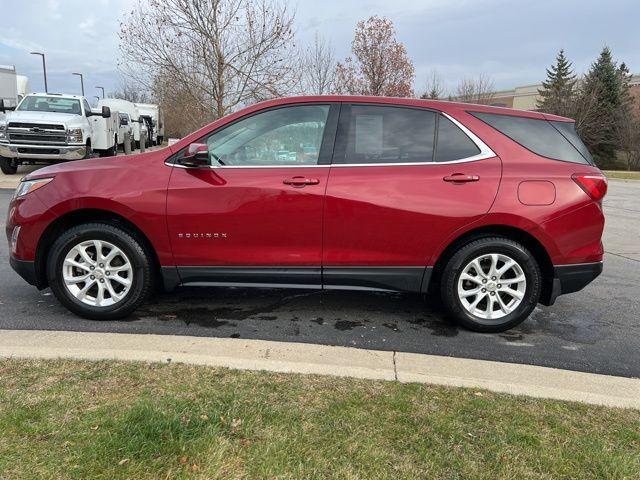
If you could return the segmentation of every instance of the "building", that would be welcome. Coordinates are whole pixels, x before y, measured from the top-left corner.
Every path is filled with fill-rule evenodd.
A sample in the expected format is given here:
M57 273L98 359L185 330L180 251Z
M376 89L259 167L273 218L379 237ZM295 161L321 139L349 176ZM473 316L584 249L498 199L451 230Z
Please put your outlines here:
M539 90L542 89L542 83L517 87L509 90L503 90L494 92L492 98L485 102L480 102L495 106L505 107L525 110L536 110L538 101L540 97ZM633 75L630 82L630 93L634 101L634 109L640 115L640 75Z

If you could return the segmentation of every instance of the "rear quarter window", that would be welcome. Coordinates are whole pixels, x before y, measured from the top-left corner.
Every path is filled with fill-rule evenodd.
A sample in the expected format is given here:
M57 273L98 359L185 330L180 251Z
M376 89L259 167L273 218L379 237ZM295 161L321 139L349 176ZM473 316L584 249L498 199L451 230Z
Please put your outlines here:
M593 160L586 147L580 139L575 130L575 124L571 122L552 122L542 119L527 118L508 115L473 112L468 112L510 138L522 146L536 154L552 159L584 164L593 164Z

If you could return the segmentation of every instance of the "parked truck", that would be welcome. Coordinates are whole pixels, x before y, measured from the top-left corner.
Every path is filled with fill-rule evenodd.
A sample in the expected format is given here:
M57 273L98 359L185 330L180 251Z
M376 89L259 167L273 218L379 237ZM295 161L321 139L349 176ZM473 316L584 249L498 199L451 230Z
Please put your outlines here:
M106 106L121 113L127 113L130 118L130 122L132 129L133 143L132 150L137 149L140 147L141 134L144 134L147 130L144 123L144 120L140 118L141 114L139 110L134 103L128 101L123 99L106 98L98 100L98 107Z
M16 74L16 70L14 66L6 66L0 65L0 97L3 101L5 110L13 110L29 91L29 84L28 77ZM5 113L0 113L0 120L4 117Z
M0 168L4 174L14 174L20 164L55 163L91 157L94 148L105 155L113 145L106 130L107 123L93 121L91 117L111 118L110 108L105 106L98 111L92 111L85 97L73 95L46 93L34 93L25 96L14 111L7 111L4 105L4 101L0 98L0 112L6 115L0 122Z
M142 116L147 116L151 118L152 132L150 140L153 145L157 145L162 144L164 137L164 118L162 109L157 104L134 103Z

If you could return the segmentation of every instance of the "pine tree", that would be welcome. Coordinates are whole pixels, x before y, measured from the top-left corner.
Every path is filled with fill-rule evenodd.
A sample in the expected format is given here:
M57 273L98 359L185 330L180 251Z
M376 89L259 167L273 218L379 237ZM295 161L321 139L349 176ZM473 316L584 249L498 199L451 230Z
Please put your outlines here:
M556 58L556 63L546 70L547 74L547 78L542 84L543 88L539 92L540 98L537 104L538 110L548 113L564 116L571 116L572 110L574 90L576 83L576 76L573 71L572 63L567 60L563 49L561 49Z
M595 97L597 108L597 115L599 119L600 139L597 144L591 146L594 155L601 166L614 161L617 141L616 126L620 123L621 111L625 103L625 89L627 70L626 66L621 65L622 69L618 68L608 47L604 47L599 57L592 65L584 79L581 95Z

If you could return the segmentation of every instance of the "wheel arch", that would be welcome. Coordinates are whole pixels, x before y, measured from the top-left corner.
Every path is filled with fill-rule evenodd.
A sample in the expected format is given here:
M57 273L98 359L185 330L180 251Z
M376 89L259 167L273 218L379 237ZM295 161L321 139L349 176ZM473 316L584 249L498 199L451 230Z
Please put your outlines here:
M123 216L113 211L91 208L84 208L71 211L57 218L48 225L41 236L36 249L35 262L36 277L40 285L47 286L46 263L47 256L57 237L68 228L85 223L104 223L122 228L139 241L151 259L154 272L160 273L160 262L156 251L151 242L144 232L132 222ZM157 274L157 278L161 279L161 275Z
M553 287L554 267L548 252L540 240L529 232L516 227L495 224L497 225L486 225L464 232L450 242L439 255L433 266L429 284L429 291L435 292L439 285L442 272L448 261L459 248L475 240L488 237L504 237L521 243L532 253L540 268L543 279L541 303L545 303L550 296Z

